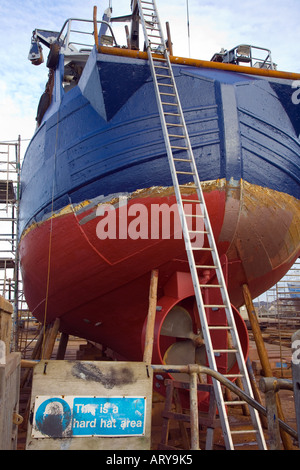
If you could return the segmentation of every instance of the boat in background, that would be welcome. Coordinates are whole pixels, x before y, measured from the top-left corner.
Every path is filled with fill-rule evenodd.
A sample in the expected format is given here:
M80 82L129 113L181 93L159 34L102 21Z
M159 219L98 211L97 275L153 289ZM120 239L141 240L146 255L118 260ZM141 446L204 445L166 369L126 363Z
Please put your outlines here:
M134 7L131 16L113 19L109 8L102 21L97 22L96 36L99 46L86 44L79 32L94 31L95 21L68 19L60 32L34 30L29 58L36 65L42 62L41 44L51 48L48 57L49 79L39 104L36 131L27 149L21 172L20 231L20 256L25 297L32 314L43 323L49 323L59 317L61 331L102 344L119 358L142 360L151 270L159 268L158 304L156 316L153 363L205 363L205 351L190 335L201 335L201 326L195 311L194 293L183 240L176 224L176 201L154 93L153 83L146 53L140 50L138 9ZM282 278L300 254L300 169L300 120L294 85L299 75L276 70L269 50L243 45L215 55L210 62L177 57L170 51L170 57L203 190L246 358L249 347L247 329L237 310L244 303L242 285L247 284L254 299ZM122 20L131 22L131 32L126 25L127 44L121 47L114 36L112 25ZM193 203L194 192L187 175L184 194L194 214L196 209ZM215 273L202 268L201 284L215 282ZM231 371L235 366L224 352L219 359L224 371ZM227 345L227 335L216 331L214 341L222 347ZM208 307L207 316L212 326L220 313ZM208 254L197 259L204 266L210 263ZM162 382L156 379L156 390L163 390ZM263 50L265 57L254 61ZM207 246L206 238L197 241ZM181 337L175 325L180 325ZM217 298L208 303L219 303Z

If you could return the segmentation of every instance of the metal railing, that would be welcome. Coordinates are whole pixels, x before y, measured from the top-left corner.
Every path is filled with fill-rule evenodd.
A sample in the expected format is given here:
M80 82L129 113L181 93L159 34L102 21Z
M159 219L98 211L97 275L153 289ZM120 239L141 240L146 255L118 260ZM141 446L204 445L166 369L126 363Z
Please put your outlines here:
M228 51L223 49L220 53L214 54L211 60L213 61L234 64L239 65L243 64L247 65L251 67L267 69L276 70L276 64L272 61L271 51L268 49L256 46L245 44L241 44Z
M80 46L83 48L87 48L91 49L95 44L94 36L95 38L94 20L90 20L75 18L68 18L65 22L61 30L58 35L57 40L64 52L83 52L87 50L78 50L76 46ZM96 26L103 24L108 28L111 34L111 44L117 47L117 42L110 24L108 22L100 20L96 20ZM83 37L92 39L90 41L83 39ZM88 25L93 26L89 31Z
M205 374L218 381L243 400L247 402L247 404L255 409L264 416L269 417L269 411L259 403L247 394L235 384L218 372L211 369L205 366L194 364L182 366L174 365L175 366L167 365L151 365L155 373L166 373L170 374L179 373L185 373L190 375L190 402L191 436L191 450L199 450L199 432L197 386L197 379L199 374ZM277 418L276 424L296 440L298 440L298 433L285 422ZM291 389L289 384L288 389ZM274 387L274 392L277 391Z

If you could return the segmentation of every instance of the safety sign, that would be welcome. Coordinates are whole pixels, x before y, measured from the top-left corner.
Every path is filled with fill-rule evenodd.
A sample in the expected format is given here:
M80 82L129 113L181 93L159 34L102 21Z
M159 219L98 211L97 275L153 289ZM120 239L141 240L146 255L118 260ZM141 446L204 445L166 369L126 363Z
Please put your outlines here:
M76 396L37 396L35 400L32 433L32 437L37 438L63 438L97 436L107 437L130 436L143 436L145 432L146 397L102 397L88 396L84 397Z

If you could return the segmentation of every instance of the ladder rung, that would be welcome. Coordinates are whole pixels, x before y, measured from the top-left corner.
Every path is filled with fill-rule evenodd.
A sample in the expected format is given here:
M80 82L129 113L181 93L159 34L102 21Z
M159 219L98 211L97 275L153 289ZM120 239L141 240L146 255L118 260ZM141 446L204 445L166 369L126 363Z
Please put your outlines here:
M178 113L164 112L164 115L173 116L180 117L180 114Z
M193 160L187 159L173 158L174 161L189 162L190 162ZM192 200L183 200L182 198L182 201L194 202L198 202L200 201Z
M197 250L208 251L212 251L214 250L210 247L194 247L196 248L192 248L192 250ZM190 216L189 215L190 214L185 214L186 216ZM201 217L204 217L202 214ZM191 216L192 216L194 215L190 215Z
M157 78L158 77L168 78L171 79L171 76L167 75L160 74L156 74Z
M176 94L172 93L160 92L160 95L169 96L177 97L176 96Z
M173 89L173 85L171 84L167 84L159 82L158 83L159 86L172 87ZM168 67L160 66L154 66L157 67L168 69ZM179 126L184 127L181 125L177 124L178 127ZM172 123L166 123L167 125ZM175 125L176 125L176 124L172 124Z
M165 66L158 65L154 65L155 68L160 68L169 70L169 68ZM169 84L167 85L164 86L172 86L170 87L174 86ZM165 84L159 83L157 84L159 85L163 85Z
M224 401L224 404L227 405L231 406L242 405L247 404L247 402L245 401L239 400L235 400L237 401Z
M153 60L163 62L167 62L167 61L162 53L161 55L160 53L161 57L157 57L158 53L159 54L157 50L153 50L155 51L151 51L156 54L157 54L154 58L153 56ZM171 78L169 75L168 78Z
M214 351L213 349L214 353L236 353L239 351L236 349L214 349Z
M192 175L196 174L194 172L180 171L176 171L177 174L181 174ZM176 147L172 146L172 148L179 148L181 147Z
M202 230L189 230L189 233L192 234L197 233L206 234L209 232Z
M210 304L206 304L208 305L204 305L204 307L213 308L226 308L226 306L224 305Z
M243 429L245 430L232 430L231 432L232 436L234 434L243 434L254 433L258 432L254 429L248 430Z
M199 287L204 287L215 288L219 288L223 287L221 285L213 284L199 284Z
M173 106L178 106L178 104L177 103L173 103L163 102L160 104L164 105Z
M197 199L198 200L186 199L182 199L183 202L192 202L199 203L201 202ZM187 160L174 158L174 160L183 161L190 161L192 160Z
M210 265L197 265L194 267L204 269L216 269L217 267L218 266Z
M209 325L208 328L212 330L229 330L233 328L229 326L227 326L229 325L225 326L226 325L222 326ZM235 374L234 376L236 376Z
M241 378L245 376L242 374L224 374L223 376L227 378L238 378L240 377Z
M181 124L171 123L166 122L166 125L172 127L170 126L179 127L185 127ZM166 85L169 86L173 86L171 85ZM165 114L167 114L166 112Z
M171 148L185 150L189 150L188 147L175 146L173 145L172 144Z

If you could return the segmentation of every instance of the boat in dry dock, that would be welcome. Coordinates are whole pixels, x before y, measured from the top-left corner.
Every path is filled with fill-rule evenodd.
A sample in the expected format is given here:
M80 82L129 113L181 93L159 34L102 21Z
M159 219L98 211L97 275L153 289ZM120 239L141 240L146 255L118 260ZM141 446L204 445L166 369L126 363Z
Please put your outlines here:
M184 244L176 210L176 201L147 54L139 34L139 16L137 6L133 0L133 11L128 17L114 18L108 8L102 21L68 19L59 32L39 30L33 32L29 58L35 66L42 62L42 45L49 48L48 60L49 78L38 107L37 128L25 155L21 176L20 227L20 255L25 296L32 314L42 322L49 323L59 316L61 331L100 343L114 352L116 357L137 360L142 358L151 269L159 268L158 302L154 343L154 363L185 363L206 361L202 345L190 339L202 329L195 311L194 293ZM300 119L297 81L300 75L277 70L267 49L244 45L214 55L211 61L187 59L173 55L170 36L167 42L173 71L210 218L245 356L249 353L247 329L237 310L243 303L242 284L248 284L253 299L272 286L287 272L299 255L300 171ZM183 193L192 213L196 213L195 195L190 176L186 174ZM169 118L177 158L181 159L180 138L170 100ZM122 47L113 33L113 25L125 20L128 42ZM200 274L201 285L214 283L215 272L204 268ZM210 252L200 251L198 259L199 265L209 265ZM205 312L212 325L219 315L213 307ZM227 341L225 333L216 332L214 341L222 345ZM225 354L221 355L225 371L234 367ZM207 246L206 238L198 240L195 234L195 241ZM86 37L93 37L93 44L86 44ZM160 62L159 45L155 61ZM162 72L161 85L167 83Z

